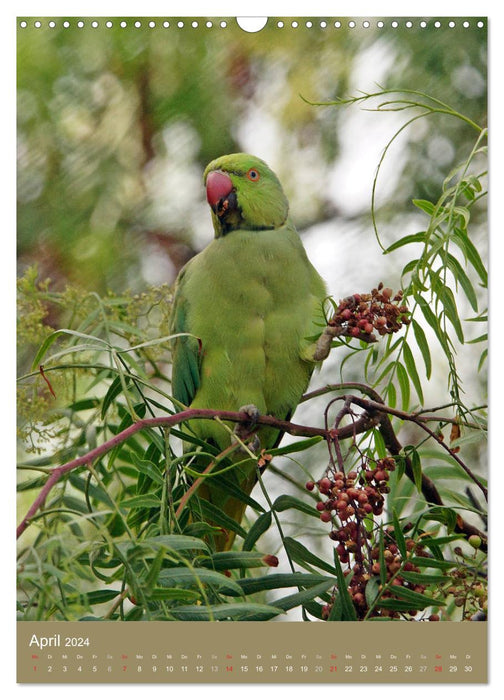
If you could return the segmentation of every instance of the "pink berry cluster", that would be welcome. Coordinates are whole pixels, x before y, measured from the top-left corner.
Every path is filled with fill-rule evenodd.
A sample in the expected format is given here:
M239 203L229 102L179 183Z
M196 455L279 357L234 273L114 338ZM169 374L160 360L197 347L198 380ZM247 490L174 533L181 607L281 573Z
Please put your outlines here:
M372 534L364 524L364 517L381 515L384 508L385 495L390 492L389 481L390 473L395 470L395 460L389 457L371 463L365 458L359 469L348 472L332 471L316 482L308 481L305 486L310 492L317 488L322 498L316 505L321 521L334 524L328 536L336 543L335 547L340 563L347 566L345 575L349 577L348 591L352 599L359 619L363 619L370 611L366 594L366 586L373 577L382 577L385 572L385 582L420 593L424 592L426 586L411 583L402 576L402 572L420 572L410 559L410 554L427 555L422 546L417 544L412 538L404 538L409 558L404 560L395 541L393 526L385 529L386 540L381 564L379 547L372 544ZM371 617L400 617L399 612L378 605L371 613ZM322 618L328 619L333 603L329 603L322 608ZM385 585L381 599L396 598ZM418 612L412 609L406 612L413 617ZM437 619L434 614L430 619Z
M354 470L345 475L343 471L338 471L324 477L317 482L307 481L306 488L311 491L317 486L320 494L327 498L318 502L316 507L320 512L321 521L330 522L333 518L333 512L337 515L342 525L349 522L355 515L358 521L371 514L379 515L383 512L384 502L384 495L390 491L388 484L389 475L395 468L395 461L391 458L384 458L376 462L374 468L370 467L369 462L364 465L359 474ZM337 532L331 533L332 539L338 539Z
M394 295L392 290L380 283L377 288L372 289L371 293L363 294L355 294L345 298L340 303L328 325L338 329L337 335L358 338L372 343L377 340L375 332L381 336L397 332L403 325L407 325L410 321L407 307L402 302L403 292L399 291Z

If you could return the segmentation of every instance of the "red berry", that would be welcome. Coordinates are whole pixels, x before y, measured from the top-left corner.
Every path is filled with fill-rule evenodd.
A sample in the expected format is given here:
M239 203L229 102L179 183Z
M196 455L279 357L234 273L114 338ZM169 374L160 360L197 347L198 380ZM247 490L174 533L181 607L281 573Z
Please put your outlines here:
M323 477L319 482L319 488L321 492L328 492L332 485L331 481L326 477Z

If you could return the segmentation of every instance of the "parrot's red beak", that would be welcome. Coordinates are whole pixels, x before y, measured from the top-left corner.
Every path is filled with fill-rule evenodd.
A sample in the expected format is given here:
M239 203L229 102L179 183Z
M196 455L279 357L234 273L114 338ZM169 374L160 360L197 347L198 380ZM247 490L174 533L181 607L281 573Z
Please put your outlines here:
M220 216L228 207L226 203L233 189L233 184L229 176L222 172L216 171L211 171L208 175L206 181L206 188L207 200L212 209Z

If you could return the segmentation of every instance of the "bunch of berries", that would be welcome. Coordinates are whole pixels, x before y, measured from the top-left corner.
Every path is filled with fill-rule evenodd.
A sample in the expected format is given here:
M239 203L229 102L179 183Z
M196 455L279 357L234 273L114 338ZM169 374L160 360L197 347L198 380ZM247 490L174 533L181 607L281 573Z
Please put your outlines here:
M369 602L366 596L366 588L371 578L385 577L385 585L379 584L381 591L379 602L373 609L370 617L398 619L402 616L416 617L418 610L413 608L399 611L395 609L397 600L404 600L398 590L411 591L415 593L424 593L426 586L410 580L409 573L420 573L420 568L412 562L410 555L426 556L427 552L410 537L405 540L408 557L404 560L394 539L394 533L392 528L388 528L385 532L386 541L383 553L383 563L380 563L380 549L376 546L372 547L367 558L356 559L352 568L347 570L346 575L352 574L348 587L348 591L351 597L359 619L364 619L369 611ZM332 600L322 608L322 615L324 619L329 618L333 602ZM439 615L433 613L427 618L431 621L439 621Z
M367 342L376 342L376 331L380 336L397 332L402 326L410 323L407 307L402 302L403 292L399 291L394 295L393 291L380 283L377 288L373 289L370 294L355 294L342 300L328 324L335 329L335 336L344 336L358 338Z
M327 498L318 502L316 507L320 512L320 519L325 522L330 522L333 518L332 513L336 513L342 525L347 524L355 515L358 521L371 514L382 515L384 504L384 495L390 491L388 484L389 475L395 468L395 461L391 458L385 458L375 462L375 467L371 469L368 461L364 464L359 474L354 470L345 475L341 470L324 477L317 482L307 482L306 489L312 490L317 486L321 495ZM335 532L331 534L332 539L337 539Z
M428 556L427 552L411 538L405 538L407 557L403 558L394 537L394 527L387 527L384 532L385 538L383 553L380 557L380 548L371 542L373 534L363 523L364 517L381 515L384 508L385 495L390 492L389 481L390 472L395 471L395 460L389 457L375 461L373 466L365 458L359 471L351 471L346 474L342 471L332 472L316 482L308 481L305 487L311 492L317 487L322 499L315 505L323 522L332 522L334 526L328 536L334 541L337 555L341 564L347 565L345 575L349 577L348 591L352 599L359 619L363 619L369 612L369 601L366 595L366 587L371 579L379 579L380 601L372 610L371 616L399 618L400 614L414 616L419 612L413 608L399 612L394 609L396 600L402 600L398 588L423 594L425 586L412 580L408 572L419 573L420 569L410 560L413 555ZM331 613L332 601L322 608L322 618L327 619ZM430 619L438 619L435 614ZM406 526L405 531L411 528Z

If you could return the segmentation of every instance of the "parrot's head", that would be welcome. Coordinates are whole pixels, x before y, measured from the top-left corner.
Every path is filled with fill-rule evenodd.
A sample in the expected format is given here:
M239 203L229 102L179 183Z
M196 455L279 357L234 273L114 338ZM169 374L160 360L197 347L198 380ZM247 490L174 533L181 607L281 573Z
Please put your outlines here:
M206 188L207 200L212 210L212 215L216 237L223 236L237 229L258 230L268 230L275 229L283 225L287 219L289 206L279 180L265 162L258 158L244 153L237 153L220 157L209 164L204 172L204 180Z

